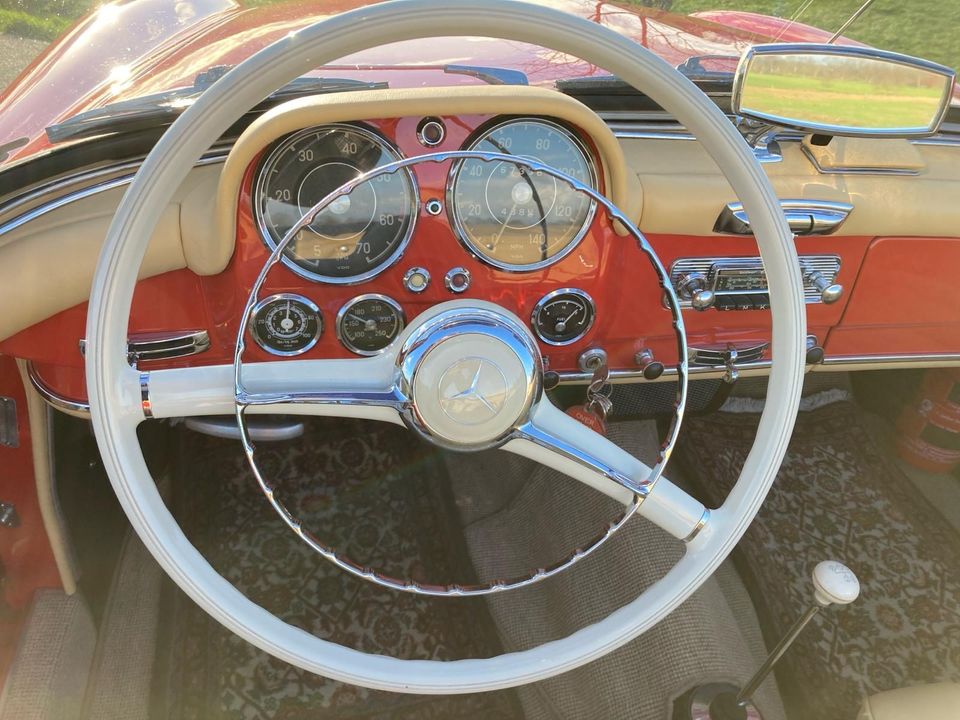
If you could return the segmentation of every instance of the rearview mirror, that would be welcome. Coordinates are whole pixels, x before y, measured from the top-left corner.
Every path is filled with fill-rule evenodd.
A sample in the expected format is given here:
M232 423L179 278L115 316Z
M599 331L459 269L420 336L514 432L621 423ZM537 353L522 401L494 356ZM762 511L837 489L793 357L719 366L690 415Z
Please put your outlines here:
M808 44L774 44L755 46L747 50L740 60L734 80L732 106L736 115L779 126L828 135L887 137L929 135L936 132L947 111L953 91L955 74L950 68L913 57L862 47Z

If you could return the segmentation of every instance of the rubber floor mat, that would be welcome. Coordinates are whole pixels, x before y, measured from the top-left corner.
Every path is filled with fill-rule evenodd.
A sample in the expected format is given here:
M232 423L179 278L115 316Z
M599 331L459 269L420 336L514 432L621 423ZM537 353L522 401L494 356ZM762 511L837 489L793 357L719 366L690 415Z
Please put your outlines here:
M862 586L860 598L850 607L830 607L819 614L778 664L777 677L790 717L847 720L854 717L864 695L909 685L960 679L960 537L894 463L889 449L877 444L861 411L850 402L837 402L813 411L800 413L787 456L764 505L733 555L758 608L768 645L772 645L812 602L811 571L818 561L837 558L856 571ZM719 506L736 479L754 439L758 414L719 413L685 423L678 456L697 483L699 493L709 506Z
M483 599L425 598L387 590L349 575L314 553L281 522L256 485L238 442L209 438L184 431L181 467L171 504L183 529L212 565L250 598L289 622L316 635L366 652L409 658L442 660L491 656L501 651ZM448 489L445 467L434 449L401 428L359 421L310 419L305 437L288 443L259 445L257 455L263 472L278 483L278 494L311 530L357 561L382 569L396 577L448 582L469 582L473 575ZM195 719L296 720L303 718L429 718L520 718L519 706L512 691L458 696L415 696L368 690L322 678L275 659L222 628L169 582L163 597L162 638L153 705L159 718Z

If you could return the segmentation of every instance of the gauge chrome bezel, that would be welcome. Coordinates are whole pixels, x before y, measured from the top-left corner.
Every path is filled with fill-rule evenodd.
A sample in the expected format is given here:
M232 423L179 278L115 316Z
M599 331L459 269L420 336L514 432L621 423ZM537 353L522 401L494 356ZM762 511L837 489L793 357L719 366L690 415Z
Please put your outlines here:
M336 316L335 329L337 338L344 347L357 355L369 357L380 355L393 343L406 326L406 314L399 302L386 295L375 293L367 293L355 297L349 300L341 307ZM392 338L388 344L376 351L362 350L354 346L352 342L348 339L342 329L342 321L350 309L358 303L367 300L377 300L385 303L397 311L400 321L397 330L397 335Z
M363 135L385 152L393 157L390 162L406 159L397 146L378 133L364 126L347 123L330 123L302 129L281 139L258 166L254 180L252 201L254 216L262 241L271 252L276 249L279 240L274 239L266 222L262 201L270 170L285 150L307 136L325 130L346 130ZM401 174L409 181L411 194L409 206L410 221L406 232L390 255L378 264L359 274L340 277L320 274L301 267L294 259L282 253L280 262L297 275L313 282L336 285L355 285L374 278L400 261L412 238L416 227L420 208L420 194L415 172L405 167Z
M283 357L292 357L306 353L315 346L323 334L324 324L322 312L317 304L310 299L296 293L278 293L266 297L257 302L251 309L248 325L250 333L258 347L273 355ZM283 351L270 347L257 331L257 319L267 306L274 302L285 300L295 301L304 305L316 315L318 323L317 332L308 344L301 349L290 351Z
M546 344L557 347L567 346L576 343L588 334L596 321L597 313L596 306L591 296L584 290L577 288L561 288L545 294L536 304L531 314L531 326L538 339ZM548 339L542 335L539 319L540 314L546 305L561 295L573 295L581 298L586 304L590 312L590 317L589 321L580 334L571 339L563 341L556 341Z
M445 190L447 216L456 237L460 244L477 260L489 266L508 272L516 273L536 271L552 265L560 261L572 252L581 242L591 227L595 217L597 208L597 201L591 200L582 226L558 253L535 263L522 264L506 263L489 257L479 250L468 237L457 211L457 206L454 194L461 169L465 159L454 162L449 172ZM584 141L571 129L555 121L535 116L516 116L497 122L484 129L462 149L469 151L474 150L490 134L506 126L522 123L535 123L547 126L559 132L570 140L577 151L582 155L590 177L589 185L597 190L598 182L598 174L595 160Z

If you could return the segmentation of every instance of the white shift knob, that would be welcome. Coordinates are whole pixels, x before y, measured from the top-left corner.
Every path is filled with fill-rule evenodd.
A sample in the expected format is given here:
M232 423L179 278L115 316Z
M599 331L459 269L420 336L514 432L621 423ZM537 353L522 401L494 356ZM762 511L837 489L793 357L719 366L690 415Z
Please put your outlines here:
M815 591L815 599L822 606L827 606L831 604L846 605L856 600L860 591L860 584L855 574L846 566L839 562L830 560L818 563L812 574Z

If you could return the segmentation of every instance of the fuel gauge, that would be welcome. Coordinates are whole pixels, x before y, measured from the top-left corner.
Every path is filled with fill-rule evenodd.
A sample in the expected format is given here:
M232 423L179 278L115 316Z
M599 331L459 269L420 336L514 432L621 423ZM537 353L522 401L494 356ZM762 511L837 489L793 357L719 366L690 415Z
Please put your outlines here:
M283 293L264 298L252 308L251 332L258 345L271 354L283 356L290 356L302 354L314 346L320 337L323 327L322 318L318 306L305 297L295 294Z
M557 346L568 345L582 338L592 326L595 318L595 307L590 296L582 290L574 288L566 288L553 291L542 298L534 308L531 319L532 326L538 337L546 343Z

